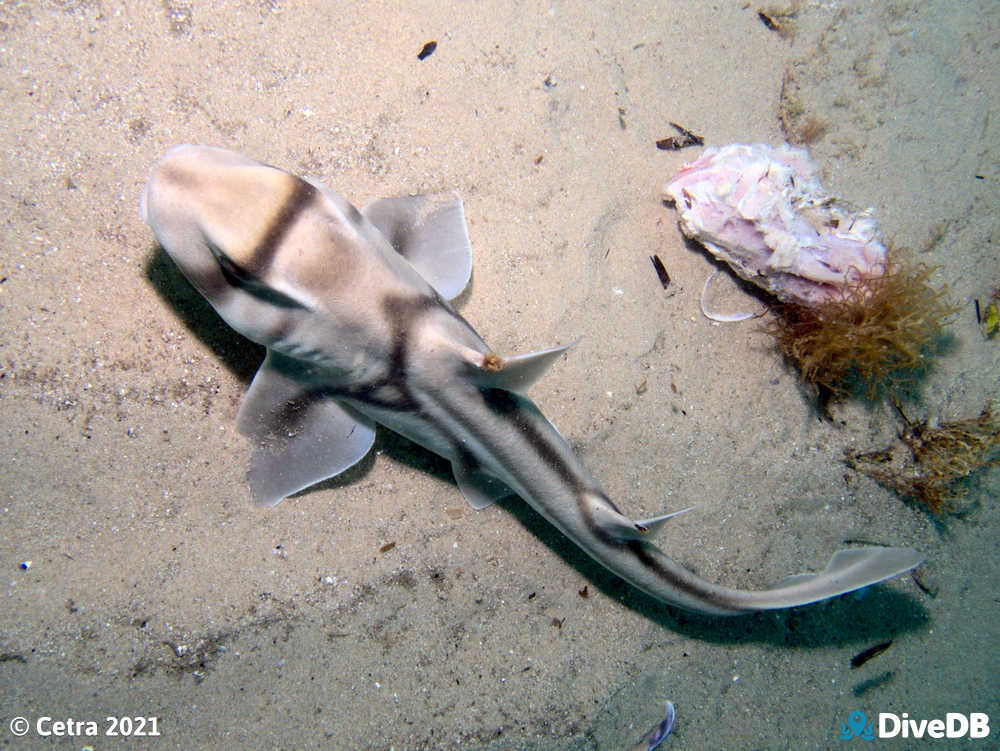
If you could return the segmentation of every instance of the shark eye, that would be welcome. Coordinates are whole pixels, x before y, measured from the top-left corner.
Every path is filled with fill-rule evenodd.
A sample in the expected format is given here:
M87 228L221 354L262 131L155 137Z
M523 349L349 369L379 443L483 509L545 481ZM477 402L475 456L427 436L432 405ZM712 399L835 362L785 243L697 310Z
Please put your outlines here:
M206 236L205 242L219 266L221 272L227 283L231 286L241 290L265 302L280 308L297 309L307 309L306 305L297 300L270 286L235 262Z

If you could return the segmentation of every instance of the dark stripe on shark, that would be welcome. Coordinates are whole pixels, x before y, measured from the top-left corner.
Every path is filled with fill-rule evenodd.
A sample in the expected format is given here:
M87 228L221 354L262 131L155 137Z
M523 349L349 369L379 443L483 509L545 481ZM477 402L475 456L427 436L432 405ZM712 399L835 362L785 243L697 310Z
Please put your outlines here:
M237 263L207 237L204 238L224 277L231 286L242 290L276 307L307 309L301 302L275 289L263 281L280 248L283 239L304 209L310 205L318 192L311 184L291 175L287 175L292 182L292 189L288 197L258 243L245 258L245 266Z
M342 396L383 408L411 412L418 411L421 407L407 385L407 376L410 344L408 332L415 329L415 320L440 304L440 300L430 296L387 296L382 302L382 308L391 329L391 336L388 368L383 376L358 385L338 388L337 393Z
M262 282L251 273L228 257L225 253L206 237L205 242L216 261L223 276L230 286L244 291L278 308L306 309L307 307L300 302L286 295Z
M442 308L468 327L464 319L435 294L415 297L388 296L382 300L382 308L392 331L389 368L384 376L364 384L338 390L339 395L384 408L419 413L423 408L408 386L407 376L410 345L409 334L418 328L417 319L433 310ZM520 436L540 455L547 465L571 491L576 499L580 514L593 534L607 544L617 546L623 544L621 539L608 533L593 517L587 499L588 494L604 502L615 512L621 513L597 485L583 484L578 473L565 458L561 445L557 445L549 431L538 430L531 413L538 410L530 400L510 391L496 388L481 388L479 392L486 407L507 423L516 427ZM452 446L455 456L464 457L467 465L474 465L477 460L469 454L461 435L439 422L437 427ZM498 443L490 433L490 427L466 423L462 427L471 433L480 445L496 448ZM448 411L454 424L461 423L460 415L443 400L438 405ZM517 462L509 456L507 462L512 466Z
M417 330L417 319L433 310L442 308L467 326L467 322L436 294L416 297L388 296L382 301L382 308L392 331L389 367L384 376L363 384L337 390L337 395L397 411L419 412L423 408L408 386L407 375L410 352L409 332ZM582 499L585 491L600 496L616 511L615 507L599 488L585 486L547 431L539 431L531 417L532 403L526 398L502 389L486 388L478 390L487 408L516 428L521 437L530 444L580 501L581 512L596 536L605 537L605 533L591 518ZM461 435L439 423L437 427L451 444L455 455L464 459L466 465L473 466L478 463L465 446ZM464 424L464 429L469 431L481 445L495 447L497 442L491 439L489 428L475 424ZM442 401L439 405L449 411L453 422L460 423L460 417Z
M635 539L627 541L626 546L644 566L655 573L659 578L670 586L700 600L706 600L721 608L737 611L743 611L747 610L739 602L727 596L722 592L714 592L709 596L702 587L697 586L698 580L694 574L677 572L661 564L667 558L642 540Z
M577 496L589 489L581 484L577 473L567 463L558 449L552 442L547 434L538 430L531 419L526 416L527 412L524 403L531 403L527 399L509 391L495 388L480 389L486 405L496 414L517 427L519 433L545 461L548 465L573 492ZM494 445L496 441L489 441L486 436L477 436L484 445Z
M620 537L611 534L594 519L587 498L591 496L603 502L617 513L621 512L597 485L582 482L579 474L566 459L561 446L554 442L563 440L546 431L538 429L532 417L532 411L537 409L529 399L509 391L493 388L480 390L484 400L490 410L510 424L516 426L519 434L543 459L546 464L570 490L576 500L578 511L591 533L608 545L619 546L623 542ZM467 425L466 429L471 430L482 445L495 446L499 442L492 440L474 425ZM515 463L511 458L510 463L513 467Z
M287 174L292 183L292 190L273 220L256 245L246 257L246 268L252 275L263 278L272 265L284 238L301 213L314 201L318 193L317 189L306 181L292 175Z

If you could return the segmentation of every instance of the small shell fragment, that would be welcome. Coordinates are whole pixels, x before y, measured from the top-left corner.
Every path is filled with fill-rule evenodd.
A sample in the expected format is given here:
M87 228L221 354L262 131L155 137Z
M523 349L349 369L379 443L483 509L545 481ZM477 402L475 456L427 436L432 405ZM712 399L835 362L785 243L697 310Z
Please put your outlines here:
M662 741L670 734L674 726L676 717L674 705L670 701L666 701L666 714L663 720L649 730L637 744L629 747L628 751L652 751L659 746Z

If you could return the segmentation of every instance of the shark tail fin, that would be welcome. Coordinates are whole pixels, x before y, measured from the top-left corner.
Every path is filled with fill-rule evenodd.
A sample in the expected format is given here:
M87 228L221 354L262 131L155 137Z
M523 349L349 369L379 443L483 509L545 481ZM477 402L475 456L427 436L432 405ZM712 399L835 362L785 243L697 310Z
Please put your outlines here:
M770 609L790 607L807 604L853 591L890 578L914 568L924 561L925 555L911 548L865 547L836 552L824 570L815 574L801 574L784 579L765 591L756 593L760 598L758 609Z

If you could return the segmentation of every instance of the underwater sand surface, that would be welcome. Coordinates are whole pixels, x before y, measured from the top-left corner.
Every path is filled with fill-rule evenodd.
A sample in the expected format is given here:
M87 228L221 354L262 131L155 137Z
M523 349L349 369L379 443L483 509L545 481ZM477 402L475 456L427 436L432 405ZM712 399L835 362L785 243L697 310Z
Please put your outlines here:
M698 296L714 264L682 240L674 210L659 202L661 185L700 150L658 151L675 121L715 144L780 140L812 118L810 149L830 190L875 211L888 237L935 265L958 307L943 349L905 408L914 419L971 417L1000 392L1000 342L981 337L972 305L999 285L1000 6L990 2L804 2L789 35L767 29L751 4L663 2L468 3L250 3L8 3L0 6L0 165L3 232L0 249L0 747L9 748L533 749L559 751L625 749L661 718L665 698L677 706L677 726L661 749L843 748L839 730L854 710L936 719L948 712L989 712L994 748L1000 731L998 549L1000 471L983 472L970 485L963 516L936 518L843 465L844 450L884 447L902 424L886 403L844 402L827 422L754 322L719 326L701 316ZM360 467L270 509L253 508L244 479L250 448L234 427L235 412L263 353L227 328L156 246L136 207L151 163L180 141L219 145L328 182L359 205L380 196L457 189L464 198L476 266L458 308L499 353L524 352L581 339L531 393L625 513L637 519L696 504L663 531L659 546L707 579L750 589L817 567L849 540L916 547L929 555L920 586L910 577L796 611L732 619L698 617L667 608L603 571L516 498L475 513L464 504L445 463L384 430ZM103 722L108 715L157 716L160 736L138 739L14 737L9 722L43 715ZM761 304L734 284L712 303L732 311ZM854 670L852 656L890 638L893 647ZM656 253L672 277L664 291L648 258ZM895 740L893 748L935 747L935 741Z

